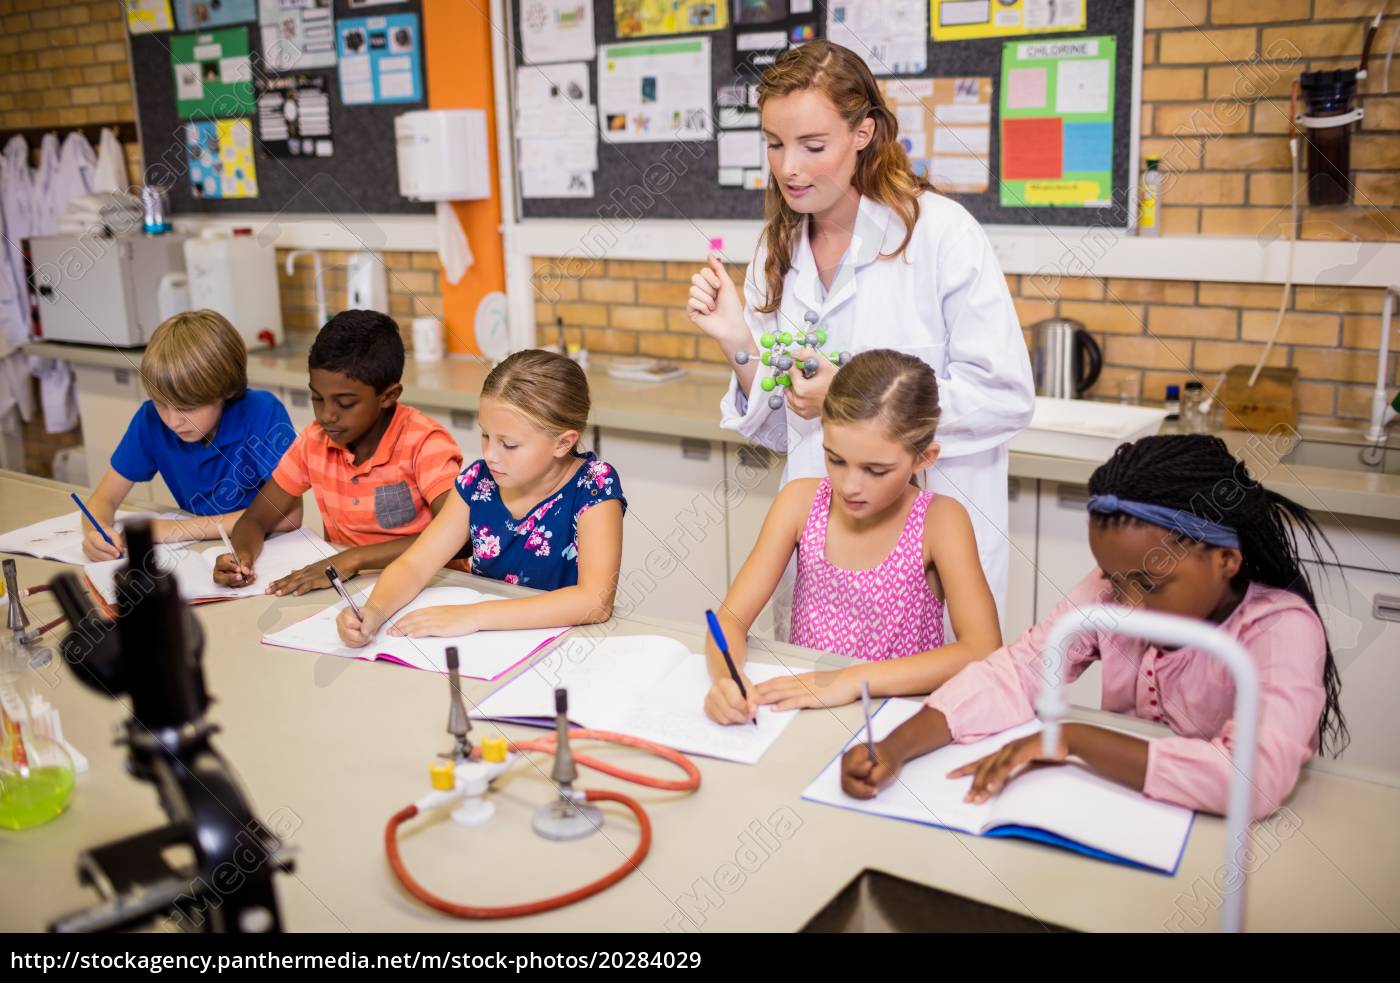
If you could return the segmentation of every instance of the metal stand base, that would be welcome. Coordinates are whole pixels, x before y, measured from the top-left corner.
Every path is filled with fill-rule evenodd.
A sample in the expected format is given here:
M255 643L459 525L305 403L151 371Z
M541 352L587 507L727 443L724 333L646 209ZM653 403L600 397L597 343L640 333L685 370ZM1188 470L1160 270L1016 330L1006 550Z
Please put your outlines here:
M532 821L533 830L543 838L556 841L567 841L582 838L600 830L605 818L598 807L588 803L576 802L565 799L557 799L535 811Z

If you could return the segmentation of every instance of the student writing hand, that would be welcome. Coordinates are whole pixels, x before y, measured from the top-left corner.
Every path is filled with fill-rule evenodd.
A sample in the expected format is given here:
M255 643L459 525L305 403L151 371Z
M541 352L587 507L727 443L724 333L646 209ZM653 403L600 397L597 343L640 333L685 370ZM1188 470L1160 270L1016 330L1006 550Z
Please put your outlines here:
M476 632L479 628L472 605L445 605L425 608L411 612L398 619L389 631L389 635L413 637L434 637L467 635Z
M311 590L329 588L331 585L325 573L328 563L324 561L317 561L272 582L265 592L279 596L289 595L300 596ZM354 576L355 572L336 565L337 574L344 581Z
M803 348L792 354L795 362L789 374L793 383L786 390L788 409L803 419L814 419L820 415L822 403L838 368L830 359L811 348ZM802 368L806 361L815 356L817 361L816 374L810 379L806 378Z
M871 764L867 744L862 741L849 748L843 756L841 767L841 781L843 792L854 797L866 799L875 797L879 791L893 782L900 772L903 762L892 748L885 742L878 742L875 746L876 763Z
M973 776L972 784L964 800L974 804L982 803L1002 790L1006 784L1028 766L1036 762L1061 763L1067 758L1068 750L1063 728L1057 753L1049 755L1044 754L1041 734L1034 734L1011 741L994 753L949 772L948 778Z
M341 640L351 647L355 648L362 647L370 642L386 619L384 613L371 604L361 604L361 617L357 616L348 606L343 608L337 616L336 627Z
M777 677L758 684L755 694L757 702L764 705L773 705L773 709L781 711L805 708L839 706L854 702L860 696L859 681L838 670Z
M755 698L755 687L741 671L740 676L743 682L745 691L749 694L747 700L740 692L739 688L727 674L715 680L705 698L704 711L708 717L718 723L729 725L746 724L755 719L758 711L758 704Z
M213 579L217 585L229 587L240 587L253 583L256 579L253 559L245 554L224 553L218 556L214 564Z
M100 533L87 524L82 541L82 548L85 555L88 559L97 562L121 558L124 552L124 540L121 534L109 522L108 527L108 534L116 545L112 546L105 541Z
M709 257L708 264L692 277L690 295L687 306L687 316L705 333L723 345L727 343L748 349L750 340L744 320L742 303L736 286L726 270L718 253L712 252Z

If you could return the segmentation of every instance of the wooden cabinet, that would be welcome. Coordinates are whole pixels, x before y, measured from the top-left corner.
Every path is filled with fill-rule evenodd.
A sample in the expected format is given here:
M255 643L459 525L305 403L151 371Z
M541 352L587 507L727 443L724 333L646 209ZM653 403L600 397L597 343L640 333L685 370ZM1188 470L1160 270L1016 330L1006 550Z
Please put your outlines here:
M112 454L121 440L135 414L146 398L136 366L140 361L137 355L131 368L96 367L73 364L84 443L84 450L90 484L95 487L109 468ZM174 498L161 476L157 475L150 481L135 484L131 498L151 501L163 506L176 507Z
M717 442L657 436L608 429L597 432L599 455L617 470L628 505L624 526L623 554L615 613L623 617L654 617L703 625L703 611L719 605L728 586L724 454Z
M999 614L1003 640L1008 644L1036 622L1036 574L1039 497L1039 481L1021 478L1009 478L1008 493L1009 572L1006 599Z
M1096 565L1088 544L1087 488L1042 479L1038 499L1038 527L1036 561L1035 619L1037 623L1048 617L1055 607ZM1097 708L1101 705L1101 668L1096 663L1066 689L1068 701L1079 705Z
M1340 758L1317 758L1314 766L1391 784L1400 784L1400 711L1396 694L1400 692L1400 574L1311 563L1305 564L1341 677L1341 704L1351 735L1351 744Z
M780 488L785 462L784 456L759 447L741 444L728 444L724 446L727 511L727 571L726 590L736 577L756 543L764 521ZM771 599L755 620L750 635L766 639L775 639L774 606ZM785 638L787 626L781 626Z

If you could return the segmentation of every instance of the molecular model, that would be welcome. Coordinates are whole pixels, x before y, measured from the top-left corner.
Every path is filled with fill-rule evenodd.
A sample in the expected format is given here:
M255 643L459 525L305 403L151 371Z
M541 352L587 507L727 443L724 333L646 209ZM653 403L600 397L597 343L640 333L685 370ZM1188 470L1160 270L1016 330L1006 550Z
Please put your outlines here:
M771 409L780 409L784 402L783 396L775 391L778 386L792 386L791 372L796 363L795 357L788 352L808 348L816 350L826 343L827 338L825 330L814 327L818 319L816 312L808 311L805 316L806 328L794 336L792 332L765 333L759 338L761 364L772 369L771 375L761 379L760 387L769 394L768 404ZM805 378L811 379L818 370L818 356L812 354L803 361L801 369ZM840 367L850 361L850 352L836 352L822 355ZM735 357L736 364L746 365L752 356L747 352L738 352Z

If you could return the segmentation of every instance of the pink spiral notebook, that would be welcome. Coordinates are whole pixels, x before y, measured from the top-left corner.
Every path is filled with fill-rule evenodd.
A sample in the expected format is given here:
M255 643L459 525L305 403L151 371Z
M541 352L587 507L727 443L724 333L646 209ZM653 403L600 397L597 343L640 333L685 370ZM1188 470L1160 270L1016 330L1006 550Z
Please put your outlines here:
M446 673L446 648L456 646L459 653L461 675L471 678L494 681L538 653L570 629L563 627L478 632L464 636L416 638L393 636L387 632L396 620L406 614L427 607L497 602L504 599L464 587L446 586L427 588L383 627L367 647L349 648L340 640L334 623L345 604L339 601L314 615L262 638L262 644L364 661L383 661L421 670ZM359 604L368 597L369 586L351 592Z

